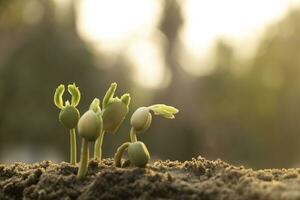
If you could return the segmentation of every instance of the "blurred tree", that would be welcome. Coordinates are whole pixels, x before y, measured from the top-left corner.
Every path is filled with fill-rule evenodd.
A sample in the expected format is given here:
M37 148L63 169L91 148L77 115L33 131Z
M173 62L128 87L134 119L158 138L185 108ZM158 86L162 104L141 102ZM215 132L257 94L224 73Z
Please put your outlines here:
M123 77L122 67L118 67L119 73L115 73L113 77L106 71L95 65L94 56L88 49L86 45L78 35L76 28L76 22L75 1L70 1L63 9L63 18L61 18L58 7L52 0L30 0L26 1L18 0L12 0L10 1L0 1L0 46L0 103L1 107L0 128L0 141L7 145L16 143L16 140L20 144L28 144L33 148L39 149L45 145L53 146L54 149L64 152L64 156L68 156L67 144L68 138L68 133L58 122L58 111L53 104L53 93L58 84L62 83L66 84L76 82L82 92L82 100L80 104L80 110L86 110L92 99L96 96L103 95L111 80L122 81L124 87L126 87ZM99 63L96 64L101 66L101 55L98 55ZM64 98L68 98L67 94Z
M194 79L184 71L178 60L178 56L183 48L179 37L181 29L184 23L184 20L182 12L182 6L180 1L166 0L163 3L163 9L161 19L158 25L158 27L165 37L166 41L163 46L164 52L164 61L166 69L164 70L171 74L171 79L168 87L162 90L158 91L154 102L166 102L168 104L179 108L180 112L176 117L175 121L169 121L161 120L153 129L154 134L152 135L153 139L152 145L153 143L154 154L160 155L164 158L177 159L184 160L198 155L204 148L201 132L201 122L199 113L195 111L193 105L198 105L198 99L195 98L194 87ZM176 149L176 153L174 153L174 149ZM160 133L162 129L164 132Z
M300 10L292 10L284 19L268 28L261 41L248 70L240 76L236 76L231 69L237 69L236 64L232 48L221 43L217 44L215 52L215 71L207 77L199 79L199 92L202 98L202 111L206 122L205 127L211 136L215 143L219 152L214 152L214 157L218 157L235 162L241 162L256 167L287 167L299 162L298 150L299 152L300 127L298 122L299 116L300 89L299 82L300 62L299 58L300 46L300 26L298 22L300 21ZM246 67L247 62L242 60L240 67Z

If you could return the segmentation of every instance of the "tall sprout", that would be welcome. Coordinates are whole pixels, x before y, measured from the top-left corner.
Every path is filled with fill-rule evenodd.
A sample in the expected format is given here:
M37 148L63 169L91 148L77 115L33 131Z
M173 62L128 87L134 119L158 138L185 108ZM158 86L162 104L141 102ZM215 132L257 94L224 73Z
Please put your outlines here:
M63 97L63 95L65 91L65 86L61 84L57 88L54 95L54 104L60 109L61 109L59 116L59 120L65 127L69 129L70 141L70 163L74 165L77 163L77 157L76 153L77 149L76 144L76 134L75 130L77 126L79 118L80 118L80 114L77 108L75 107L79 104L81 96L78 86L77 88L74 82L73 84L68 84L68 91L71 95L71 104L68 99L64 104Z

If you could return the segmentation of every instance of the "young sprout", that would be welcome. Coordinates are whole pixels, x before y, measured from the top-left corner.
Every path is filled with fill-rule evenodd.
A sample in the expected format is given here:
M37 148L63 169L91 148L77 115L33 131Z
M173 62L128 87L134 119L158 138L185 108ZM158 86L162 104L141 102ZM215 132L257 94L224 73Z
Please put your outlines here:
M56 106L60 109L61 109L59 116L59 120L64 126L70 130L70 162L73 166L77 163L76 146L76 137L75 128L77 127L78 121L80 117L80 113L76 107L79 104L81 96L79 89L76 87L75 83L68 85L68 91L71 95L71 104L68 100L64 103L62 96L63 96L65 90L65 86L61 84L57 88L54 95L54 102Z
M174 114L178 113L178 109L173 107L162 104L157 104L147 107L142 107L136 110L133 114L131 118L131 125L132 127L130 133L130 137L131 143L127 142L123 144L118 148L114 158L116 167L121 167L121 158L127 148L128 150L128 156L130 161L132 165L139 167L145 167L149 160L150 156L148 149L144 143L137 140L137 134L145 131L149 128L152 122L152 116L151 111L155 114L153 115L158 115L168 119L173 119L175 118Z
M124 120L129 110L129 106L131 99L129 94L125 94L120 97L122 98L114 97L115 92L117 88L117 84L116 83L112 83L110 87L107 91L103 99L102 105L102 109L103 109L101 113L103 120L103 130L98 138L95 143L94 150L94 157L100 160L101 160L102 154L102 147L103 139L105 132L115 134Z
M103 125L103 121L101 115L101 110L99 105L100 103L99 99L95 98L92 103L91 102L90 109L79 119L78 126L78 130L79 134L82 138L81 155L80 160L80 164L77 176L78 179L82 179L86 176L88 168L89 154L89 144L90 142L94 142L99 136L99 135L102 131Z

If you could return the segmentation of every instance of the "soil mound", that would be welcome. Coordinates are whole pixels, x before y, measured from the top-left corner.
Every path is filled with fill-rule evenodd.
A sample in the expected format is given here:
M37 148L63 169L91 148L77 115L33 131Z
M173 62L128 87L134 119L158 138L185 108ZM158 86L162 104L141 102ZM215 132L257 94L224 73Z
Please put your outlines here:
M220 160L210 161L202 157L185 162L171 161L158 161L144 168L138 168L126 166L123 168L115 168L112 159L105 159L100 162L96 160L90 160L88 174L84 181L80 181L76 180L77 167L71 165L67 163L56 164L49 161L33 164L16 163L11 165L0 165L0 200L24 199L27 200L33 199L46 200L58 199L69 200L76 199L80 200L117 199L192 199L219 200L286 200L300 200L300 169L268 169L255 171L255 170L230 165Z

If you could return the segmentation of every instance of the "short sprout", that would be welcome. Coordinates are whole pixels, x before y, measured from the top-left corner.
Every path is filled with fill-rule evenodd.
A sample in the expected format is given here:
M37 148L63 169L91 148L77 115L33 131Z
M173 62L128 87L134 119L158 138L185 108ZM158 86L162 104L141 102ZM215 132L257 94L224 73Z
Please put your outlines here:
M115 97L114 96L115 92L117 88L117 84L116 83L112 83L105 96L102 105L103 110L102 113L104 128L105 131L114 134L118 129L124 120L129 110L130 99L130 95L128 94L123 94L121 98Z
M174 119L175 117L174 115L179 112L176 108L162 104L156 104L151 106L138 108L133 114L131 118L131 123L132 129L131 127L130 135L131 143L125 143L118 148L114 158L116 166L119 167L121 166L121 158L125 150L128 149L128 156L130 161L132 165L139 167L145 167L148 162L150 158L150 154L145 144L137 140L137 133L146 131L150 126L152 122L152 116L151 111L156 115L158 115L168 119Z
M145 167L148 162L150 159L150 155L148 150L146 146L143 142L138 141L138 142L131 143L128 148L128 155L129 159L134 166L141 167Z
M173 119L175 118L174 114L178 113L178 109L177 109L173 107L162 104L157 104L147 107L142 107L137 109L133 114L131 118L131 124L135 131L139 132L143 132L147 130L150 126L152 121L152 116L150 111L153 111L155 115L158 115L164 117L164 118Z
M95 100L91 103L90 108L80 119L78 123L78 130L79 134L82 138L81 155L80 160L80 164L77 176L78 179L83 179L86 175L88 167L89 155L89 142L94 142L99 136L102 131L103 125L102 116L101 118L99 103L100 103L99 99L93 99Z
M110 87L107 91L103 99L102 105L102 109L101 113L103 120L103 130L100 134L100 135L95 144L94 151L94 157L100 160L101 160L102 154L102 146L104 134L106 132L114 134L116 133L120 126L123 122L129 110L129 107L131 99L129 94L127 93L122 95L121 98L117 97L114 97L117 88L117 84L116 83L112 83Z
M82 115L78 123L78 129L79 135L89 141L95 141L99 136L100 131L102 131L102 126L103 122L102 121L102 117L92 110L88 110L88 111Z

